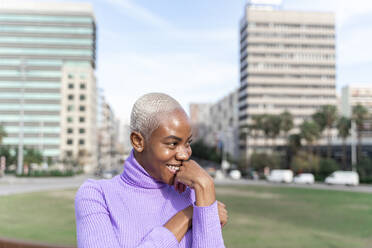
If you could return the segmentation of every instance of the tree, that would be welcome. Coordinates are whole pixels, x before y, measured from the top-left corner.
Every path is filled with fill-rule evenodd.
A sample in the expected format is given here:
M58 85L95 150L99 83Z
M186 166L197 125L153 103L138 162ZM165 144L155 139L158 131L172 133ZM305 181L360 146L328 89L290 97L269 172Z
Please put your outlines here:
M351 120L348 118L344 117L340 117L338 120L337 125L338 132L338 136L342 139L343 147L342 163L344 171L346 168L347 170L347 158L346 139L350 136Z
M289 144L289 139L288 135L289 131L293 129L294 126L293 117L290 112L286 111L285 111L280 114L280 121L281 119L280 126L280 130L284 133L286 150L285 159L285 161L288 165L289 163Z
M308 146L309 152L312 153L312 146L314 142L314 141L318 139L320 135L320 129L318 125L313 121L304 121L300 126L300 132L301 138L303 138L306 142Z
M31 164L35 163L36 164L41 164L43 160L42 153L39 151L35 149L31 148L27 148L25 149L24 164L27 165L29 168L29 176L31 173Z
M254 145L257 138L260 131L262 131L262 127L265 115L254 115L252 118L252 122L249 126L249 128L251 131L254 143ZM253 153L257 152L256 151L256 147L257 146L253 145Z
M0 144L2 144L3 138L7 136L7 134L3 126L0 124Z
M272 140L272 145L275 146L275 141L277 137L280 133L281 129L280 128L281 124L281 120L279 116L277 115L268 115L266 118L267 125L268 129L268 135Z
M327 128L327 158L330 158L332 154L331 136L331 132L334 125L337 119L337 110L336 106L332 105L323 105L318 112L313 115L313 120L317 123L320 128L321 132L323 132L325 128L326 130Z
M270 123L269 123L268 119L269 119L267 114L263 114L261 118L262 118L261 123L260 129L261 129L264 135L264 143L265 149L267 146L267 140L270 135L271 129Z
M358 104L352 108L352 118L356 125L357 129L357 140L358 146L357 144L358 149L357 156L359 162L362 158L362 151L361 147L362 139L362 132L364 129L364 123L368 115L368 110L363 106L359 104Z

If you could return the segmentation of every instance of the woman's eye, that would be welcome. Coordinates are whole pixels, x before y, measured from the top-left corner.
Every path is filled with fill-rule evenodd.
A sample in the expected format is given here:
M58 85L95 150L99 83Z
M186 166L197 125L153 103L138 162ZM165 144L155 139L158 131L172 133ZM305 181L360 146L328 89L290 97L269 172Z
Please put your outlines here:
M186 144L187 148L188 147L191 145L192 141L193 140L189 140Z
M177 143L175 142L167 144L171 147L176 147L177 145Z

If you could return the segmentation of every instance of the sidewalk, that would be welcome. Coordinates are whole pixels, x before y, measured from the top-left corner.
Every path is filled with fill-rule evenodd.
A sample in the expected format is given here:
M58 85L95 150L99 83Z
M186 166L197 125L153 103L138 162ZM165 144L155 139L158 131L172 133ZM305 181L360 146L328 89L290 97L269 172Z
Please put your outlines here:
M78 188L86 179L91 178L95 178L91 175L82 175L71 177L54 177L38 178L16 177L12 175L7 175L4 177L0 178L0 196L5 195L33 192L42 191L52 190L56 190L70 188Z

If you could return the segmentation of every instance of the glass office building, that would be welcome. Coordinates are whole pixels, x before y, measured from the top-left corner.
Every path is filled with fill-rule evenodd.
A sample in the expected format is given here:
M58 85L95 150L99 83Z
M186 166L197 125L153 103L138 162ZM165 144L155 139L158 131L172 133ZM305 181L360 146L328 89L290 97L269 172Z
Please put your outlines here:
M46 157L61 158L66 155L71 156L82 151L94 150L94 147L84 147L92 140L83 140L95 131L95 105L95 94L96 90L94 72L95 65L96 33L95 20L92 5L85 3L59 3L7 0L0 0L0 121L8 135L3 140L3 144L17 147L23 132L23 140L24 146L41 150ZM70 133L75 135L69 138Z

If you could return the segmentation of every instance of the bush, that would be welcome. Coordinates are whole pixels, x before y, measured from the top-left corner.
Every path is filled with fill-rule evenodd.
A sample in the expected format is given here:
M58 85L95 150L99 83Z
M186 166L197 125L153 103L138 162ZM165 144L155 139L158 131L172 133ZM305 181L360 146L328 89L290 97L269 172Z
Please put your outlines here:
M262 172L266 166L267 167L271 169L281 168L280 167L281 159L280 155L279 155L275 153L271 154L261 153L253 153L251 157L251 167L260 172Z
M28 174L17 175L17 176L22 177L68 177L76 175L78 173L76 173L72 170L60 171L62 170L35 170L33 171L32 171Z
M303 173L307 172L308 173L312 173L316 174L318 172L319 168L319 164L320 160L319 157L309 153L304 152L300 152L295 156L293 158L291 164L291 169L296 173Z
M214 147L209 146L202 141L203 140L198 140L198 141L194 143L191 145L192 151L192 155L198 158L206 160L213 161L217 163L221 163L221 155L218 151L217 153L217 149Z
M340 169L340 166L335 160L331 159L321 159L319 164L319 168L318 179L323 180L328 176L335 171Z
M363 157L360 162L356 165L357 171L359 175L361 184L362 183L372 183L372 160L367 157Z

